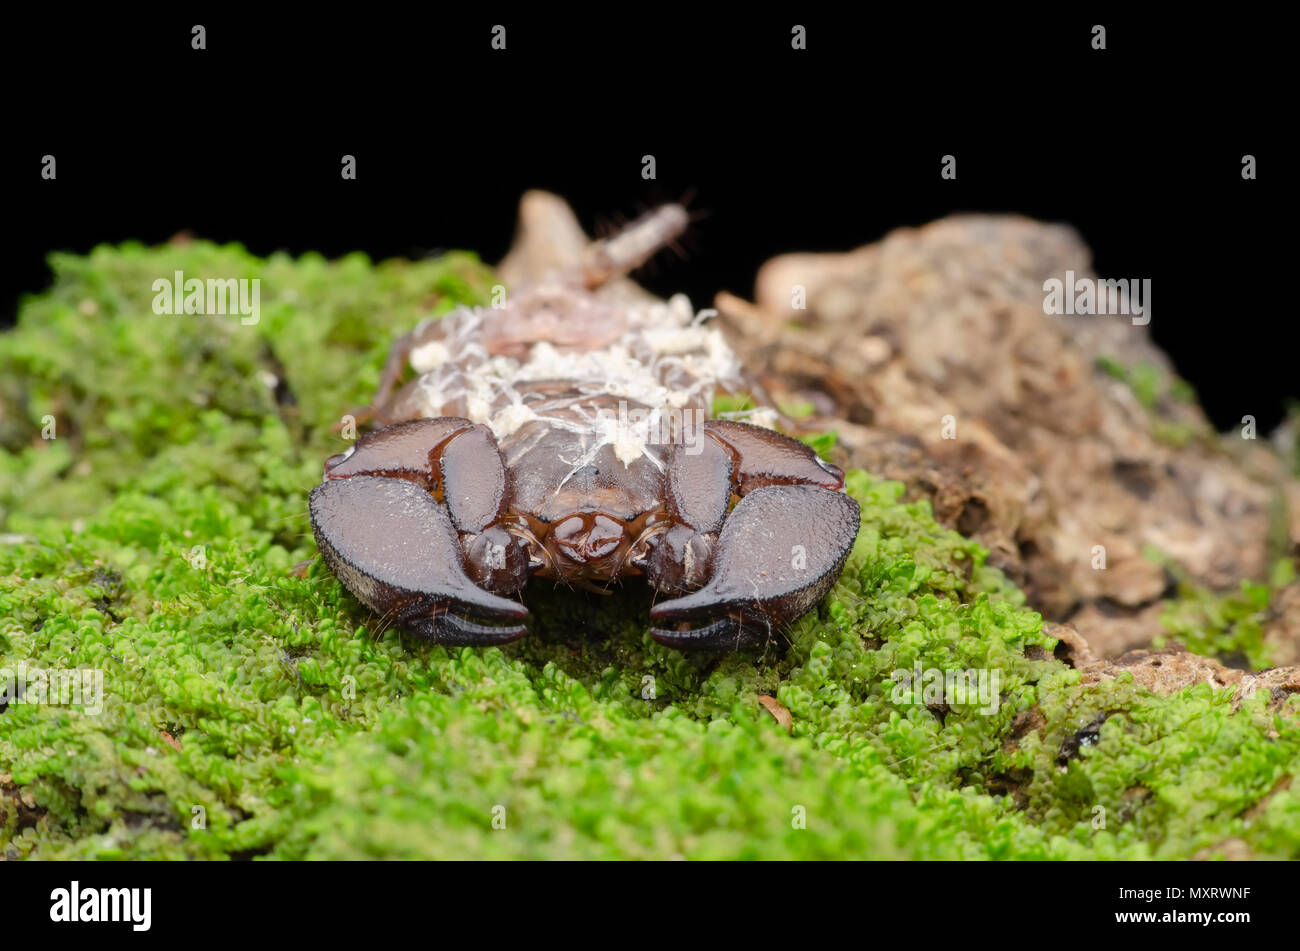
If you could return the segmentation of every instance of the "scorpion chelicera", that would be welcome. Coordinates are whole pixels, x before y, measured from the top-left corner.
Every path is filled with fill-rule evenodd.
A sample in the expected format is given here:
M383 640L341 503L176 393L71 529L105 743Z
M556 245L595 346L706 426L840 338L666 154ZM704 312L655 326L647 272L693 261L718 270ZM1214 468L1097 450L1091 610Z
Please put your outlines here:
M310 515L319 550L337 578L365 605L421 638L448 645L500 645L525 635L528 610L517 598L532 575L598 591L625 577L641 575L664 597L651 610L653 638L673 648L727 649L758 645L813 607L835 583L861 524L858 504L844 492L844 474L802 443L773 430L776 412L749 413L748 420L709 417L715 393L740 393L745 377L721 333L680 294L663 303L622 278L685 230L689 216L680 204L652 210L612 237L586 245L491 308L460 309L422 323L394 344L369 413L381 426L325 462L324 480L310 494Z

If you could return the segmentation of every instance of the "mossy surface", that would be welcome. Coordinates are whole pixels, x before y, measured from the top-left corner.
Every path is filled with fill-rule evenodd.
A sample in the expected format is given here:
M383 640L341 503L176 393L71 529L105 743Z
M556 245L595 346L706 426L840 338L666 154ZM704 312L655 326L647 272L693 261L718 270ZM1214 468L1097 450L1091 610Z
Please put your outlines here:
M1106 355L1096 359L1097 367L1128 387L1140 405L1146 410L1153 435L1159 441L1174 448L1182 448L1198 440L1208 441L1212 433L1202 425L1193 425L1175 411L1181 405L1196 405L1195 389L1186 381L1153 363L1143 361L1130 366Z
M1243 581L1237 590L1216 592L1195 584L1184 573L1166 559L1159 560L1175 573L1178 583L1178 597L1168 600L1161 621L1172 637L1156 639L1154 646L1163 647L1172 640L1180 642L1193 652L1222 659L1226 662L1259 670L1273 666L1273 646L1266 642L1265 631L1273 599L1296 580L1295 561L1290 558L1280 558L1275 563L1266 582Z
M900 502L901 486L854 471L848 487L862 505L863 528L842 579L822 606L767 649L717 657L685 656L658 646L645 635L648 595L634 584L610 599L530 589L537 631L508 649L443 650L383 630L316 559L305 504L324 457L346 445L331 427L372 393L388 344L422 316L481 299L493 278L468 254L417 263L255 257L201 242L186 246L100 248L87 257L54 256L55 287L23 304L17 329L0 337L0 665L103 670L103 711L15 702L0 711L0 846L8 857L720 857L1033 858L1186 857L1242 841L1257 856L1300 857L1300 792L1289 784L1300 760L1300 699L1270 713L1261 694L1234 712L1230 697L1203 687L1158 699L1123 678L1091 686L1052 656L1054 642L977 545L936 525L926 505ZM151 281L174 273L262 279L260 323L153 315ZM997 711L939 701L893 677L914 669L997 672ZM56 419L56 439L42 439L43 417Z

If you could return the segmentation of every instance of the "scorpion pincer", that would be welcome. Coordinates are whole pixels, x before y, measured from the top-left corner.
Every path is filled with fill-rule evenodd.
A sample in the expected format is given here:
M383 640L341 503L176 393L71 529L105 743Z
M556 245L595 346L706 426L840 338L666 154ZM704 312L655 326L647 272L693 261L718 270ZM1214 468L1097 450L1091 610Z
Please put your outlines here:
M664 597L650 609L655 640L676 648L723 649L759 645L813 607L834 584L858 535L859 505L844 492L844 474L803 444L757 422L708 417L715 393L742 391L741 367L719 330L706 324L682 294L664 302L629 292L625 275L686 229L687 213L677 204L653 210L613 237L589 244L575 260L524 285L498 308L462 309L418 326L393 346L371 412L380 427L325 463L324 480L310 494L310 515L319 550L335 575L362 603L416 635L446 645L500 645L524 636L529 611L516 599L532 576L598 591L625 577L641 575ZM408 366L415 376L399 387Z

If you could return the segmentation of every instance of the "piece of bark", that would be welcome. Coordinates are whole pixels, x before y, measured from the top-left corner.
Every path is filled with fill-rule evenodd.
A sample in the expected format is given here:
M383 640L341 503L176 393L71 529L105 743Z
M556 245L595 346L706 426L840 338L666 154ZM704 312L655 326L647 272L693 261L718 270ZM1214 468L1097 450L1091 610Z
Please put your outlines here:
M724 293L715 302L743 359L777 399L808 402L817 410L802 426L839 432L842 462L906 483L908 498L929 498L939 521L979 541L1048 619L1073 623L1100 656L1117 656L1165 634L1158 603L1172 592L1171 577L1147 553L1173 560L1192 582L1217 590L1235 589L1243 579L1263 579L1277 553L1277 516L1283 496L1291 500L1290 523L1280 528L1291 551L1300 550L1300 491L1281 454L1264 442L1216 435L1196 403L1178 396L1170 363L1143 327L1124 317L1050 316L1044 312L1044 282L1071 269L1079 278L1092 278L1089 252L1073 230L1016 217L962 216L888 234L882 241L844 254L791 254L772 259L760 269L753 305ZM1143 403L1132 386L1106 370L1143 364L1160 386ZM1287 657L1300 652L1300 634L1284 612L1269 638ZM807 308L797 307L801 287Z

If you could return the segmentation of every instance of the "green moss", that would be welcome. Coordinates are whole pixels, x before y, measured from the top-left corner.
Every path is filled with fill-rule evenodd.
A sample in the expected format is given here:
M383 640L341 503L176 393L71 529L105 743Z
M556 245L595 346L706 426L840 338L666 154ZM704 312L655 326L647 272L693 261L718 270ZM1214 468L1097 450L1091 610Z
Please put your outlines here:
M733 394L729 393L717 393L714 398L712 406L713 416L720 416L726 413L739 413L756 408L756 404L752 397L746 393Z
M1103 355L1096 358L1096 366L1110 376L1125 384L1148 414L1153 436L1159 441L1176 448L1181 448L1209 435L1201 428L1193 425L1173 411L1179 404L1196 405L1195 390L1188 382L1156 365L1148 362L1140 362L1130 366L1110 357Z
M316 559L304 510L323 457L346 445L331 426L370 395L390 340L425 314L481 297L492 277L464 254L422 263L257 259L236 248L197 243L183 248L99 248L87 258L55 256L55 288L25 303L17 329L1 338L0 665L103 670L103 711L12 702L0 714L0 842L7 855L41 857L317 857L406 856L1039 858L1189 856L1233 837L1265 856L1300 857L1300 802L1285 784L1300 756L1297 700L1271 715L1259 697L1234 714L1227 697L1199 687L1161 700L1123 679L1089 687L1052 656L1053 640L979 546L938 526L925 503L901 503L901 486L853 471L848 486L863 508L863 528L842 579L823 605L767 649L717 657L679 655L646 636L647 592L633 584L612 599L543 589L528 592L537 630L509 649L451 650L406 642L359 606ZM151 314L151 280L175 271L262 278L262 321L254 327ZM997 708L938 702L898 676L915 669L997 673ZM792 714L789 733L758 702L772 696ZM57 417L58 439L41 439L42 415Z
M816 407L811 401L800 399L793 399L779 403L777 408L784 414L793 419L806 419L815 413Z
M1141 404L1148 409L1156 409L1166 399L1187 404L1196 404L1195 389L1186 381L1169 373L1151 362L1142 362L1129 366L1111 357L1103 355L1095 360L1098 368L1129 386Z
M1295 560L1287 557L1276 560L1269 579L1263 583L1243 581L1237 591L1215 592L1195 584L1172 562L1163 560L1168 570L1173 572L1178 581L1178 596L1167 603L1161 619L1173 638L1197 653L1231 660L1244 660L1256 671L1272 665L1269 645L1264 642L1264 630L1273 597L1296 579ZM1163 647L1171 638L1158 638L1154 646Z
M813 434L801 437L802 441L825 459L830 460L832 452L838 440L837 434L833 432Z

